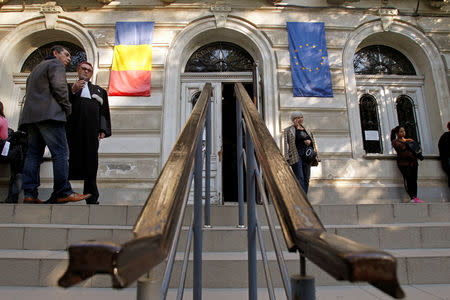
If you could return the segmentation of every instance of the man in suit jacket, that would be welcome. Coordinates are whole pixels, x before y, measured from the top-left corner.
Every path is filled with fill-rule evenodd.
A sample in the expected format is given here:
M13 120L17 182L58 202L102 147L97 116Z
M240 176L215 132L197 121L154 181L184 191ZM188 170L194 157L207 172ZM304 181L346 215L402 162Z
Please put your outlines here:
M79 78L75 83L69 85L69 98L72 105L72 114L69 116L67 124L67 133L69 148L69 179L73 179L84 180L84 186L83 193L93 194L90 198L86 199L86 204L98 204L99 194L96 181L98 165L98 149L100 140L111 135L111 126L109 106L107 92L102 88L97 85L92 84L90 80L93 74L93 66L87 62L81 62L77 70Z
M38 197L38 188L40 184L40 166L46 145L49 149L52 157L54 182L50 203L61 203L74 202L86 199L91 195L82 195L74 192L68 180L68 152L65 128L66 117L71 114L71 106L68 96L65 67L70 61L70 54L63 46L52 46L51 54L35 67L28 77L26 87L26 97L21 118L20 127L28 132L28 148L24 166L23 175L24 203L43 203Z

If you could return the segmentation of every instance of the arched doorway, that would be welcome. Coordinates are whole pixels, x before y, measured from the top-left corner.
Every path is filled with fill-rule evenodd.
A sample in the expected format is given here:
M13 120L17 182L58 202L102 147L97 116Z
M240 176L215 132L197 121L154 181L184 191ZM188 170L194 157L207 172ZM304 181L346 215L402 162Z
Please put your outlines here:
M236 100L234 92L234 83L242 82L252 98L253 95L253 69L254 59L245 49L233 43L222 41L217 41L205 45L197 49L188 59L181 77L182 102L183 112L180 120L181 124L186 121L204 83L211 82L213 86L213 98L211 103L212 121L212 150L211 159L212 163L211 178L211 198L213 202L220 203L232 201L237 201L237 181L236 124Z
M276 140L279 140L279 136L278 87L276 61L275 53L268 38L252 24L232 16L228 16L225 23L217 24L214 15L194 21L180 32L172 42L165 60L163 111L161 158L161 164L165 163L182 128L178 121L183 114L184 107L180 104L180 100L183 96L181 86L185 66L189 58L200 46L217 41L224 41L234 43L245 49L253 58L258 66L258 79L262 88L258 91L263 108L264 119L269 130ZM233 81L242 81L239 74L234 73L231 77L224 78ZM201 78L203 73L198 73L196 77Z
M70 48L82 50L85 58L97 66L97 59L94 54L96 50L94 41L90 35L83 28L67 19L62 22L57 18L58 29L47 29L45 25L45 18L40 19L26 20L7 35L2 41L0 48L5 50L0 53L0 61L9 62L0 65L0 90L4 91L2 96L2 100L7 108L6 112L9 126L16 130L18 124L22 105L22 100L25 93L25 84L31 68L39 62L40 56L47 55L47 52L42 50L47 46L57 43L63 43ZM67 76L69 81L75 79L76 73L68 70Z
M232 16L228 16L225 23L217 24L214 15L194 21L184 29L172 42L166 57L164 86L161 158L161 164L165 163L184 124L186 112L191 110L191 104L189 100L195 90L200 89L205 81L213 84L214 101L221 104L222 90L222 84L226 87L226 83L243 82L252 82L252 72L227 72L217 73L213 72L185 73L185 68L189 59L199 48L210 43L219 42L226 42L238 45L249 53L258 66L257 74L259 86L258 95L263 108L263 117L269 130L278 141L279 135L278 92L275 54L270 42L265 35L252 24ZM215 186L216 183L221 184L218 176L215 182L211 184L211 189L215 188L217 192L215 199L216 203L221 203L223 199L219 194L222 190L222 186ZM221 176L221 170L214 175ZM221 149L213 149L217 154ZM222 123L216 122L217 126Z

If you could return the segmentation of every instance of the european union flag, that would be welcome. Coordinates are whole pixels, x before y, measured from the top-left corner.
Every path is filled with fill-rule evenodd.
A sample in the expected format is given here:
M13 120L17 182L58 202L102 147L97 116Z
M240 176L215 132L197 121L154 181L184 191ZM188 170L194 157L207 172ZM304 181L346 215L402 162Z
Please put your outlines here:
M293 87L293 93L294 97L333 97L331 77L326 46L324 23L287 22L289 41Z

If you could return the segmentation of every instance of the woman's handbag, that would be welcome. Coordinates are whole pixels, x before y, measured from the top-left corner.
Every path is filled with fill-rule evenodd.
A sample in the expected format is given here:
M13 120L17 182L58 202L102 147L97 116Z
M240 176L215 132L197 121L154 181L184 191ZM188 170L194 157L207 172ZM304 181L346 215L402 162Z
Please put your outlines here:
M317 153L312 146L307 146L304 153L302 157L302 161L303 160L307 163L311 164L316 158L317 157Z
M406 144L410 151L420 160L424 160L423 154L422 153L422 149L420 143L413 140L414 141L407 141Z

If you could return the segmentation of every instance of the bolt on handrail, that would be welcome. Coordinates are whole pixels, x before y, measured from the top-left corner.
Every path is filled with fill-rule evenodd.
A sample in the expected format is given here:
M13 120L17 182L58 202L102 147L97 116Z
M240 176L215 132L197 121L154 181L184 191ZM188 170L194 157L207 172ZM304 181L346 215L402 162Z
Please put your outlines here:
M397 266L396 259L386 252L372 248L343 237L327 232L319 219L284 158L256 108L249 97L245 89L241 83L236 83L235 92L240 104L248 132L254 145L254 150L259 164L264 173L266 185L274 205L289 252L298 251L337 280L347 280L351 282L362 281L368 282L377 288L395 298L403 298L404 294L398 282L396 271Z

